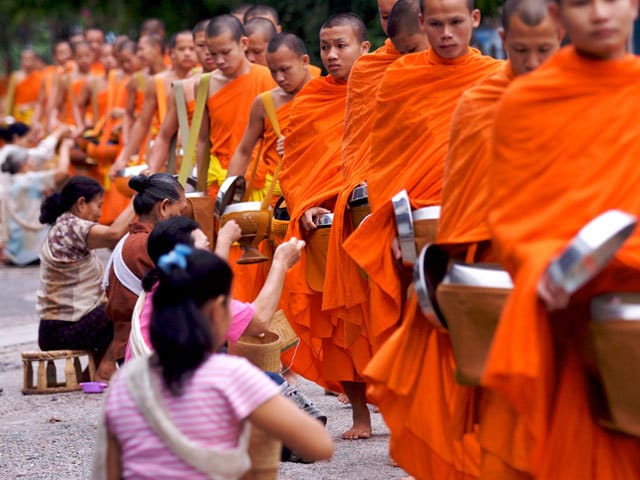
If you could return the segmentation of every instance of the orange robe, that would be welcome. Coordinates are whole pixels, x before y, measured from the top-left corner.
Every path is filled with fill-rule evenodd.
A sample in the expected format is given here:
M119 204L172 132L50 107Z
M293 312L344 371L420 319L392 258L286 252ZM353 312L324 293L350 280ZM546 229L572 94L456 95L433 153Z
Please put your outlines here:
M220 177L220 173L214 164L218 163L223 170L227 169L232 156L241 140L248 123L249 115L254 99L261 93L277 86L271 76L269 69L261 65L251 64L250 71L225 85L207 100L207 106L209 114L211 148L210 153L212 157L208 175L208 182L210 186L210 194L215 198L218 188L215 184L223 181L226 175Z
M38 100L43 77L41 71L35 71L16 81L13 99L6 99L13 104L10 113L17 121L30 124L32 120L33 111ZM13 75L17 75L16 71Z
M451 121L456 104L464 91L501 68L502 63L470 49L466 55L453 60L442 59L431 50L401 57L387 69L378 93L372 139L370 165L366 177L372 214L345 242L345 250L369 274L371 291L368 330L376 354L365 371L369 384L368 395L378 404L391 429L391 455L416 478L466 478L478 474L479 448L472 428L464 417L472 410L474 390L455 385L450 341L445 334L425 324L414 299L407 303L401 326L398 330L403 308L404 285L392 259L391 242L397 236L390 198L405 187L415 208L439 204ZM419 347L406 347L418 341Z
M493 125L500 98L515 77L510 62L506 62L502 69L462 95L453 117L443 188L441 217L438 224L437 243L450 250L454 256L471 261L490 261L491 256L489 248L483 248L481 257L474 256L478 243L489 241L491 237L487 223L488 203L487 171L492 152L491 145L493 134Z
M280 178L281 187L286 200L290 218L288 237L307 238L300 225L300 219L305 211L312 207L322 206L331 210L342 184L341 171L341 146L344 127L347 84L337 82L330 76L311 80L296 96L291 107L289 124L285 133L285 156ZM305 345L316 354L316 365L321 367L318 378L310 378L326 385L330 382L335 383L342 381L359 381L361 377L356 372L345 342L343 322L334 323L335 318L322 311L322 292L316 292L308 286L305 271L307 253L305 249L300 261L290 269L286 277L284 303L287 317Z
M371 350L364 326L368 311L368 283L361 273L357 265L342 249L343 242L353 231L351 215L347 204L352 190L363 181L370 160L371 140L377 89L388 66L401 56L388 38L384 45L373 53L363 56L355 63L350 74L347 92L344 135L342 145L342 184L336 200L333 223L330 237L323 300L323 309L340 319L345 325L345 340L351 351L356 368L361 376L371 356Z
M215 199L219 186L226 176L219 168L226 170L229 164L231 157L240 143L248 122L250 110L254 100L259 94L276 86L268 69L264 66L252 64L249 72L235 79L223 87L208 99L207 103L210 125L211 157L211 163L208 174L209 194ZM261 268L260 264L248 265L238 265L236 261L242 253L239 247L232 247L229 258L234 274L233 295L236 299L247 302L254 301L261 287L264 275L260 274Z
M86 82L88 77L83 76L72 81L69 75L63 83L63 87L65 90L65 97L64 110L62 115L63 119L63 123L70 125L75 125L75 119L73 115L73 105L77 100ZM69 86L68 82L72 82ZM72 96L69 95L71 91Z
M615 61L593 61L578 56L572 47L565 47L536 71L515 80L503 97L495 120L494 154L489 169L489 219L496 253L513 278L515 286L504 310L493 342L482 384L505 399L525 420L526 432L502 429L499 421L490 424L491 415L501 413L490 407L483 415L483 422L491 432L481 442L503 452L518 441L517 434L531 441L530 456L522 460L537 479L589 480L640 479L640 439L613 433L598 425L589 407L589 389L594 380L585 346L589 316L589 301L594 295L614 291L640 291L640 234L638 230L625 244L609 267L573 296L567 309L550 314L537 299L537 284L549 261L561 251L582 226L602 212L615 208L640 216L640 199L635 188L640 178L637 160L640 150L640 129L636 122L640 104L640 60L630 55Z

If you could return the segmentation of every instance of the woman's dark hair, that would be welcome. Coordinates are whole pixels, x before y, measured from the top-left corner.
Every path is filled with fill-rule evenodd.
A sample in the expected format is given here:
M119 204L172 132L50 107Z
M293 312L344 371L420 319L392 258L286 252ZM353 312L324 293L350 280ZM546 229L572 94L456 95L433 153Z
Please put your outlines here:
M15 136L20 137L27 135L30 130L30 126L20 122L16 122L4 127L0 127L0 138L8 143L12 143Z
M90 202L98 196L104 193L102 186L95 180L91 178L83 176L74 176L68 180L60 192L55 192L44 199L41 205L41 211L39 221L43 224L54 224L58 217L70 210L75 203L82 197L85 201Z
M228 298L230 292L232 277L231 269L226 262L210 252L203 250L191 249L189 254L182 257L185 263L181 265L163 266L157 290L153 296L153 307L150 326L150 339L162 372L164 383L174 395L179 395L184 382L207 357L214 347L214 338L208 319L202 314L201 309L206 302L222 295ZM178 248L190 248L180 245L168 255L175 255Z
M187 217L181 216L176 216L162 221L155 225L148 238L147 248L147 252L154 264L157 264L159 258L168 253L178 244L193 246L193 239L191 235L193 231L199 228L199 225L193 220ZM149 292L159 279L160 271L156 266L146 274L142 281L142 285L145 291Z
M171 203L180 200L183 189L177 180L172 175L165 173L157 173L147 177L141 174L133 177L128 182L130 188L138 193L134 198L133 202L135 213L139 215L143 215L149 213L157 203L165 199L169 199Z

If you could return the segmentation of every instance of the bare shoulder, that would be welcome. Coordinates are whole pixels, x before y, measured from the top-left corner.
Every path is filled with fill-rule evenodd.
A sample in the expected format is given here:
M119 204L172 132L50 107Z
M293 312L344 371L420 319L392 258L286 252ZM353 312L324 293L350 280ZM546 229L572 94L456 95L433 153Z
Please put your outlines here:
M214 95L226 85L230 80L225 76L219 70L215 70L211 75L210 79L209 96L210 97Z

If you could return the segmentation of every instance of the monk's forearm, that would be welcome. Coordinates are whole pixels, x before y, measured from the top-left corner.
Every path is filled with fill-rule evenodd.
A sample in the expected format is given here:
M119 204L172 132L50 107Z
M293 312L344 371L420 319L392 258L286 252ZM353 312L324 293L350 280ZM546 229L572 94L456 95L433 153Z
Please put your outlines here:
M245 148L241 145L236 151L231 160L228 167L227 172L227 177L242 175L244 175L250 163L251 159L251 151Z
M155 140L150 152L149 152L147 164L151 173L156 173L162 170L162 168L166 165L170 146L171 146L171 139L167 140L166 135L159 134Z

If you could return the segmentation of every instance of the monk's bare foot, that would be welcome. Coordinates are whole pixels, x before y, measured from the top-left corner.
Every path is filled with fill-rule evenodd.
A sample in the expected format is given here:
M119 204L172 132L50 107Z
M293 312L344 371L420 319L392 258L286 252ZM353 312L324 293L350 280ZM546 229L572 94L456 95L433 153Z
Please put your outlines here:
M370 423L366 422L354 422L354 426L342 434L342 439L350 440L367 439L371 437L371 427Z
M297 386L299 382L299 378L296 373L290 370L285 370L282 374L283 378L291 385Z
M340 403L344 405L348 405L351 403L348 397L345 393L340 393L337 398Z

